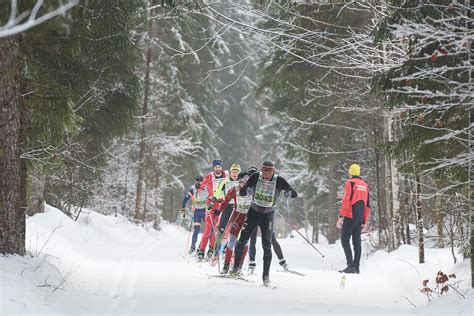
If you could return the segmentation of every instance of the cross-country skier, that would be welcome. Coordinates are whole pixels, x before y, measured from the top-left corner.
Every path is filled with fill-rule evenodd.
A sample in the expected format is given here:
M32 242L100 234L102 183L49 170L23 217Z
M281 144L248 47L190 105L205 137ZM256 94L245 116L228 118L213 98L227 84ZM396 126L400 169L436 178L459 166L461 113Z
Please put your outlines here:
M233 187L226 195L224 200L220 207L220 211L222 211L226 208L230 201L234 201L235 205L225 230L224 234L228 235L228 243L225 252L224 264L220 274L228 274L230 264L237 238L246 219L248 210L252 201L252 196L250 195L241 196L236 187ZM249 177L249 176L258 171L255 167L250 167L243 178L239 182L239 186L243 186ZM246 246L241 260L244 259L247 248Z
M366 182L364 182L360 176L360 166L356 164L352 164L349 169L349 176L352 177L345 182L344 192L341 209L339 211L339 218L336 224L337 228L342 229L341 234L341 242L347 261L347 267L339 272L344 273L359 273L361 253L361 232L365 230L370 212L369 197L369 188ZM351 247L349 242L351 237L354 247L354 259L352 255Z
M263 260L264 261L262 279L264 284L268 285L270 282L269 274L272 256L271 246L272 242L274 214L274 208L281 191L284 191L285 196L293 198L297 198L297 193L288 183L284 178L275 174L273 163L269 161L265 161L262 165L260 173L253 174L241 188L239 192L241 196L252 195L252 202L235 251L235 259L232 274L240 274L242 267L241 258L243 254L245 246L249 239L255 227L259 226L262 232Z
M216 227L220 213L218 209L219 205L219 202L212 202L212 198L220 182L228 178L228 172L223 170L222 162L216 159L212 161L213 171L205 176L198 191L203 190L207 187L208 198L206 204L205 229L202 235L200 245L198 251L198 259L201 260L204 258L204 253L209 241L209 249L207 255L208 258L212 257L214 245L216 237Z
M193 212L193 225L194 229L192 237L192 242L189 251L190 254L194 252L198 236L201 226L201 222L205 216L205 212L206 202L208 197L207 188L202 190L198 191L203 180L203 176L197 176L195 179L195 184L192 186L190 188L183 199L182 203L182 207L180 213L181 216L184 220L186 213L186 205L189 199L191 198L193 202L192 208Z
M238 178L241 171L241 166L237 163L233 163L229 170L229 178L228 178L220 183L215 193L214 192L213 202L223 202L227 194L232 189L239 184ZM214 249L214 253L218 252L223 234L228 222L232 212L234 208L234 199L232 199L227 203L225 208L219 207L220 214L218 226L218 231L217 242Z

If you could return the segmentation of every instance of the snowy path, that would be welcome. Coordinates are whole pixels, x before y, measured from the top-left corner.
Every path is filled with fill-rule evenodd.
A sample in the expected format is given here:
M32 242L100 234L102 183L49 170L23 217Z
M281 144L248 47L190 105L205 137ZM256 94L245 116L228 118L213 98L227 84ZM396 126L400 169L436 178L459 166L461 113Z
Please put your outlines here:
M161 232L147 233L142 229L115 218L96 214L77 223L71 221L61 213L51 208L48 212L29 219L27 240L31 241L30 250L41 248L54 226L62 225L47 244L46 250L50 257L51 263L58 266L62 275L72 272L65 285L65 289L53 292L37 286L48 276L54 281L54 271L45 263L36 272L18 266L31 264L24 258L11 259L15 264L3 260L2 279L2 311L6 314L13 312L33 312L89 314L209 314L319 314L421 314L426 310L414 309L405 297L418 306L426 305L426 298L419 293L418 288L425 275L431 278L440 269L449 270L452 264L446 250L430 250L429 258L437 258L430 265L421 266L416 264L416 248L406 246L391 254L378 252L368 259L364 257L360 275L348 275L345 289L339 289L341 274L334 271L344 266L343 254L339 244L319 246L326 256L322 258L299 237L281 240L282 247L289 264L295 269L308 275L303 277L277 271L279 267L275 259L272 264L271 280L276 289L266 288L261 285L262 250L257 244L257 274L248 277L253 283L223 279L209 279L205 274L217 274L217 267L211 267L208 263L198 264L190 257L183 261L184 247L188 233L182 229L172 225L164 225ZM14 278L21 271L23 278L33 278L7 291L4 284L16 282ZM466 313L466 302L462 302L459 312ZM18 301L17 296L23 296L28 303ZM34 258L33 262L38 262L41 258Z

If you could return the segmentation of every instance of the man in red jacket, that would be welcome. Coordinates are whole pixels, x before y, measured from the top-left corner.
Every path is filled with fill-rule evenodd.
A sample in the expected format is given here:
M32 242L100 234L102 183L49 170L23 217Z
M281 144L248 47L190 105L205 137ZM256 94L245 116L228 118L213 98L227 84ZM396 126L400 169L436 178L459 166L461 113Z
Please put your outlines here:
M198 260L203 260L205 250L209 241L209 249L207 253L208 258L212 258L214 245L216 238L216 228L220 213L218 209L220 203L211 201L215 192L221 181L225 180L229 176L227 171L223 170L222 161L217 159L212 161L213 171L206 175L201 183L198 193L207 187L208 199L206 203L205 228L201 238L201 242L198 251L197 249Z
M349 169L349 174L351 178L345 182L344 192L341 209L339 211L339 218L336 224L337 229L342 229L341 234L341 243L344 250L347 262L347 267L339 272L344 273L359 273L360 260L361 256L361 232L365 231L370 212L369 199L369 186L364 182L360 176L360 166L356 164L352 164ZM352 256L351 248L349 243L351 236L354 247L354 259Z

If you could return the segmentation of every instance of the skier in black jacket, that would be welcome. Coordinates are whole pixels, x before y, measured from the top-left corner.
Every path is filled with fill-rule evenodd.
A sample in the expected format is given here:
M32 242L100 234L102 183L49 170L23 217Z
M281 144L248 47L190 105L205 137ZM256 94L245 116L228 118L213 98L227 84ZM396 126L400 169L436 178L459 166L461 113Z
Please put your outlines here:
M241 273L241 258L243 254L245 246L249 239L254 229L259 226L262 234L263 258L264 264L262 278L264 285L268 285L270 282L269 273L272 256L272 242L274 215L274 206L282 190L286 197L297 198L297 193L288 183L284 178L275 174L273 163L269 161L265 161L262 165L260 173L253 174L240 189L240 195L244 196L248 194L252 194L252 202L239 239L236 246L234 264L231 274L237 275Z

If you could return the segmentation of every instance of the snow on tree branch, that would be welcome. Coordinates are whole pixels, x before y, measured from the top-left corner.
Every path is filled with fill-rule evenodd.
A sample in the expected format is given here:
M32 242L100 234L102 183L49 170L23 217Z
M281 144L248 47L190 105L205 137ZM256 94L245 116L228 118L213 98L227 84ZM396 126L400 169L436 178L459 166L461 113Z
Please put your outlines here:
M22 12L18 12L18 0L11 0L10 15L8 22L2 26L0 26L0 38L10 36L21 33L50 19L58 15L63 14L74 6L78 4L78 0L65 1L67 3L62 3L56 8L48 12L38 16L38 12L43 8L44 0L37 0L32 9Z

